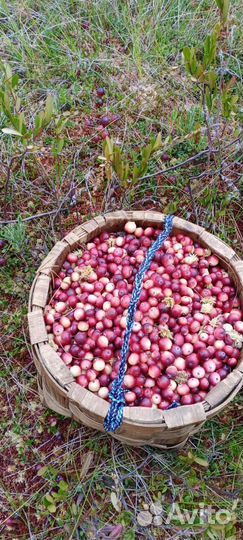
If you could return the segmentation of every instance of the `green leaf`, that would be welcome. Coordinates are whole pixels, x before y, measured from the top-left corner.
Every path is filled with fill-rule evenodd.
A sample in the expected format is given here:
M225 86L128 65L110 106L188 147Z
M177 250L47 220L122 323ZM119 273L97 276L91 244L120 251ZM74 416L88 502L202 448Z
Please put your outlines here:
M7 83L12 80L12 70L9 64L5 64L4 67L5 75L6 79L5 83L6 81Z
M224 0L223 2L224 6L223 4L222 17L223 23L226 23L227 21L228 16L230 7L230 0Z
M187 46L183 48L183 54L185 62L185 63L190 64L191 62L191 49Z
M69 490L69 486L65 481L61 480L59 483L59 490L66 492Z
M11 80L12 86L12 88L14 88L18 85L19 81L19 77L18 74L14 74L12 77L12 82Z
M217 80L217 75L216 71L209 71L207 74L207 79L210 89L213 90L215 88Z
M108 136L105 141L105 156L108 162L112 160L113 152L113 142Z
M75 516L78 514L78 510L77 505L73 502L71 505L71 513L74 517Z
M123 536L123 540L135 540L136 536L136 534L134 529L130 529L126 531L125 532Z
M230 0L215 0L216 3L220 11L221 21L224 25L227 21L229 12L230 4Z
M188 49L190 48L186 47L183 49L183 53L185 61L185 65L188 72L193 76L195 75L196 76L198 69L198 65L196 57L195 49L194 48Z
M205 95L206 102L208 110L211 111L213 106L213 97L211 92L209 88L206 88Z
M45 497L46 501L51 502L49 503L53 503L54 499L53 498L50 494L46 494Z
M36 115L34 123L35 127L33 132L33 136L36 137L40 133L43 128L43 112L40 112L40 113Z
M114 146L113 155L113 163L114 169L118 177L122 182L123 179L124 169L124 165L122 156L120 148L118 146Z
M21 102L19 97L17 97L16 100L15 105L15 109L17 113L20 111L21 106Z
M57 156L60 154L64 146L64 138L63 138L60 137L53 140L53 154Z
M159 132L156 138L155 142L153 146L153 152L155 152L161 148L162 146L162 136L161 132Z
M189 451L187 455L190 461L193 462L194 462L203 467L208 467L209 465L208 461L205 459L201 458L194 454L190 451Z
M140 167L139 167L136 165L134 165L132 174L133 180L134 181L135 181L139 178L140 174Z
M207 460L196 456L194 456L194 459L193 457L195 463L199 464L201 466L206 468L209 467L209 464Z
M204 56L203 63L204 61L204 66L207 67L213 63L214 63L216 56L216 52L217 38L216 33L212 33L212 34L207 36L204 45Z
M12 135L14 135L22 137L22 133L21 133L13 128L2 128L2 132L5 134Z
M113 506L117 512L120 512L122 508L121 503L117 496L115 492L111 492L110 498L111 500L111 502Z
M45 109L44 113L44 117L45 125L48 125L50 122L52 118L54 109L54 101L53 96L49 95L48 94L46 101Z
M54 504L50 504L49 506L48 504L48 508L47 506L49 512L51 513L55 513L57 509L56 505Z
M68 118L59 118L59 119L56 125L56 135L60 135L65 127L68 121Z

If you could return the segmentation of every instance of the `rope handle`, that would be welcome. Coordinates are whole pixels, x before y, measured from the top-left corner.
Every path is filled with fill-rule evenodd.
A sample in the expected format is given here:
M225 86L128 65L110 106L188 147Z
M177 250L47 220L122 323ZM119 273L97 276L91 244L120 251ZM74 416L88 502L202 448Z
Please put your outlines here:
M156 253L171 234L173 226L173 215L168 215L165 219L164 231L160 234L148 251L145 259L141 265L135 277L135 284L128 310L127 321L127 327L125 332L123 344L121 352L121 362L118 377L113 382L111 391L109 394L111 401L110 407L104 423L105 430L109 432L115 432L121 425L123 421L123 411L125 404L125 390L123 387L125 374L127 367L127 359L129 352L129 343L133 328L134 320L142 289L144 277L150 266Z

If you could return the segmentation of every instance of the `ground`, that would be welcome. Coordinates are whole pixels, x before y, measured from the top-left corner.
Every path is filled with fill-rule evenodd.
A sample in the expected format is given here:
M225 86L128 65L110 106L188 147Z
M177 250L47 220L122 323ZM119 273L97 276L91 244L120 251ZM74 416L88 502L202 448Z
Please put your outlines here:
M242 213L243 171L240 124L242 119L243 34L241 0L233 0L227 23L221 30L218 72L233 82L238 99L237 109L226 119L210 118L211 144L200 99L199 85L187 74L182 61L182 48L187 45L202 50L204 40L219 21L219 12L214 0L93 1L1 0L0 5L2 62L19 75L18 88L9 90L17 113L16 94L21 100L21 106L32 134L35 115L43 109L48 94L55 98L51 123L34 138L25 139L13 134L1 133L0 171L1 205L0 237L7 240L0 253L1 361L2 415L0 539L56 540L122 538L126 540L166 538L233 540L242 538L242 477L243 401L241 393L220 415L206 424L179 453L167 453L148 447L141 449L125 446L107 436L89 430L44 408L38 396L35 370L28 342L26 318L29 291L36 269L55 242L74 226L99 213L116 208L156 209L176 214L204 226L232 246L242 256ZM144 180L120 182L114 173L109 181L102 158L105 133L100 128L104 115L109 119L108 133L122 149L130 163L139 162L138 153L160 130L164 146L149 162ZM160 515L152 524L141 524L141 512L155 511L150 505L155 502L161 504ZM3 110L0 116L0 129L10 128L9 120ZM105 88L105 96L100 99L96 87ZM219 141L219 125L223 135Z

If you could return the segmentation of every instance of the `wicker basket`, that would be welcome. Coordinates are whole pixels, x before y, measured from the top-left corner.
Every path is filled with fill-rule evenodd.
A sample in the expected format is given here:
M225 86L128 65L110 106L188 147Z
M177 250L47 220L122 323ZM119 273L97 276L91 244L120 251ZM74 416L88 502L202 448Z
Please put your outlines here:
M41 399L48 407L61 414L75 419L88 426L104 432L103 423L108 411L109 403L78 385L68 369L59 356L49 344L43 316L45 306L47 302L52 279L59 271L68 253L91 239L105 230L114 231L122 230L125 223L129 220L135 221L139 225L163 226L164 215L158 212L146 211L119 211L99 216L77 227L54 246L39 268L30 292L28 317L30 340L34 359L38 373L38 386ZM161 448L179 448L184 445L189 436L195 433L206 420L217 414L230 403L243 384L243 354L237 367L228 376L209 392L204 402L164 411L157 409L137 407L125 407L123 424L113 436L125 443L136 446L149 445ZM195 240L208 247L220 258L222 264L230 273L236 285L242 302L243 298L243 263L232 249L201 227L176 217L173 222L173 233L185 233L189 235Z

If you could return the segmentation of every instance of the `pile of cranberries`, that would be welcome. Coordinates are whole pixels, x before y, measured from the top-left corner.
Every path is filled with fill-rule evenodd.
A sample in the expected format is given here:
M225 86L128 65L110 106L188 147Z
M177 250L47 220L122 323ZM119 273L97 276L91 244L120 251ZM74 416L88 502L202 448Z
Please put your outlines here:
M206 248L200 245L184 234L179 234L168 238L155 256L152 263L144 278L143 287L133 327L124 385L127 405L159 408L165 410L175 402L182 405L193 404L204 400L209 390L223 380L238 363L243 340L243 319L239 301L234 284L226 271L220 266L219 259ZM78 384L108 401L113 380L118 377L123 340L126 327L128 309L134 285L135 276L149 249L161 231L150 227L144 228L137 226L135 222L127 222L122 233L104 233L86 245L86 249L70 253L55 281L53 295L45 311L45 320L50 342L69 369Z

